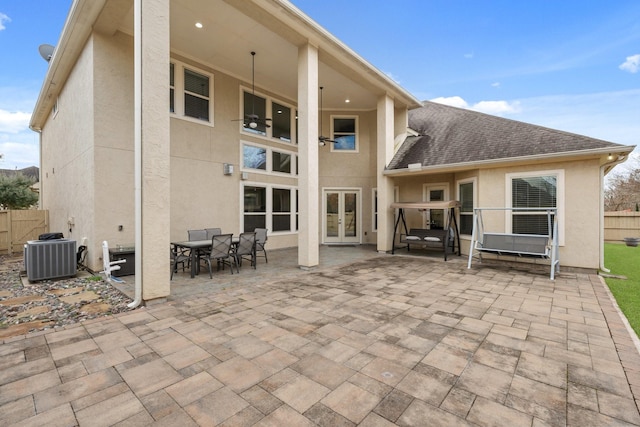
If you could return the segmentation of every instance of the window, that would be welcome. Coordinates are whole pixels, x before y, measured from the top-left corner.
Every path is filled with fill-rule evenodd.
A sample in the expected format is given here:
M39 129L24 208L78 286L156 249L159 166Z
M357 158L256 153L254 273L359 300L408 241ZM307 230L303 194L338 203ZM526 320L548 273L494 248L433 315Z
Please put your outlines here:
M272 229L274 232L283 231L291 231L291 189L272 188Z
M563 209L562 201L563 199L564 177L563 171L546 171L517 174L507 174L507 198L508 206L519 209L512 211L507 219L510 232L518 234L548 234L548 220L546 212L536 212L526 211L526 208L540 208L553 207L558 208L559 223L562 227Z
M251 144L243 143L242 148L242 165L243 169L250 169L254 172L259 171L266 173L294 175L293 164L297 164L297 157L294 153L277 150L273 148Z
M178 117L199 122L212 123L213 114L212 109L212 84L213 76L203 71L197 71L176 61L170 63L169 100L170 112L174 114Z
M275 233L280 232L289 232L297 230L298 226L298 204L297 200L298 194L296 188L286 188L278 186L260 185L245 185L243 191L244 195L243 208L243 227L244 231L252 231L256 228L267 228Z
M242 131L251 134L274 139L280 142L289 143L293 143L292 134L292 129L297 130L297 111L295 118L292 112L293 110L291 106L286 105L282 102L271 99L270 97L258 94L244 87L241 91L241 97L243 116L245 120L239 123L243 123ZM254 122L254 126L250 126L250 120L253 116L257 118Z
M170 111L171 113L175 113L175 66L173 63L170 63Z
M243 167L250 169L266 170L267 166L267 151L265 148L248 145L244 144L243 147Z
M250 186L244 186L244 231L252 231L256 228L266 228L266 214L267 210L266 201L266 187Z
M291 172L291 155L273 150L272 153L272 169L274 172L278 172L290 174Z
M185 68L184 71L184 83L185 87L184 104L184 115L190 117L206 121L209 121L209 79L208 77Z
M460 234L471 235L473 230L473 212L475 197L475 179L462 181L458 182L458 200L460 201L461 205L459 212L460 222L459 226L460 228Z
M248 132L266 136L267 132L266 122L264 120L266 117L266 99L257 95L255 95L247 91L244 91L243 103L244 107L244 116L246 120L244 130ZM251 124L251 118L255 116L259 117L261 120L252 122L256 124L254 128Z
M290 108L275 102L272 102L272 137L287 142L291 142L291 110Z
M332 117L332 129L333 139L337 142L332 145L332 151L357 151L357 125L355 117Z

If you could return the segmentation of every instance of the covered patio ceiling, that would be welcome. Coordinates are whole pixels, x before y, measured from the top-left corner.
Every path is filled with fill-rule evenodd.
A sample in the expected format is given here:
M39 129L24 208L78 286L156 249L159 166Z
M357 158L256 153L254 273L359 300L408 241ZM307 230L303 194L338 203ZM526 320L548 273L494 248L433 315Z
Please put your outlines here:
M251 51L255 51L255 83L258 90L267 90L285 97L295 103L297 99L297 75L298 47L309 42L319 47L319 85L324 87L323 96L323 108L334 110L375 110L379 96L386 92L380 88L389 83L398 86L384 74L371 68L364 60L306 16L292 5L272 0L257 2L246 0L171 0L171 52L210 66L250 84L251 80ZM111 0L106 3L105 9L101 12L96 29L110 34L117 30L133 35L133 0ZM404 98L399 101L413 108L416 101L413 97L407 97L402 88L398 87ZM202 24L202 28L195 27L198 22Z

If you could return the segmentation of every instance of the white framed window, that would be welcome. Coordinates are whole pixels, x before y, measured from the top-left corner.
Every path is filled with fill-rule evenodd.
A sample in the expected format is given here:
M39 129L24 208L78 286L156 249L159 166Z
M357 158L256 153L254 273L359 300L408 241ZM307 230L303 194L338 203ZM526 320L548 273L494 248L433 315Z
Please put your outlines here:
M505 193L506 206L514 208L545 208L550 207L557 208L559 228L559 234L558 238L559 244L563 245L564 211L564 170L548 170L546 171L534 171L519 173L509 173L505 175L506 180ZM547 213L541 212L530 212L522 211L508 211L505 218L506 232L518 234L549 234Z
M269 139L288 144L295 143L296 138L292 137L292 132L297 131L297 112L293 115L294 108L290 105L280 100L274 99L258 92L253 92L252 89L241 87L241 112L243 119L239 121L242 132L256 136L264 137Z
M213 125L213 75L197 68L173 60L170 64L169 96L170 98L170 112L179 118L192 121L199 123L205 123Z
M457 181L457 199L461 204L459 211L459 230L461 235L471 235L473 231L473 208L476 207L477 199L477 178L476 177Z
M243 214L242 221L242 229L247 232L252 231L256 228L265 228L269 229L270 234L287 233L291 233L297 231L298 227L298 193L297 188L293 187L273 184L251 183L245 183L241 186L243 204L242 209Z
M331 144L331 152L352 152L357 153L359 149L358 140L358 116L335 116L331 115L331 131L332 139L337 142Z
M297 155L293 152L243 141L241 145L242 170L261 173L292 176L297 175Z

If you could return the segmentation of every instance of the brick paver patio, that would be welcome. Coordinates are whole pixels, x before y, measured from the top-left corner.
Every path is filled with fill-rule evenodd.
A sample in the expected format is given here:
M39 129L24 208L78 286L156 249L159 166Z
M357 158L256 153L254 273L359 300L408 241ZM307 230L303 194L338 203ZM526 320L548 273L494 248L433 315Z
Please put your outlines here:
M639 425L640 355L599 276L561 272L554 282L548 279L546 267L538 274L479 265L468 271L464 260L380 255L370 252L365 258L340 264L345 259L338 251L332 264L307 272L291 267L277 267L277 254L253 273L234 275L216 274L214 280L179 278L172 283L175 292L168 302L53 332L32 334L6 340L0 347L0 425L67 426L77 425L256 426L565 426Z

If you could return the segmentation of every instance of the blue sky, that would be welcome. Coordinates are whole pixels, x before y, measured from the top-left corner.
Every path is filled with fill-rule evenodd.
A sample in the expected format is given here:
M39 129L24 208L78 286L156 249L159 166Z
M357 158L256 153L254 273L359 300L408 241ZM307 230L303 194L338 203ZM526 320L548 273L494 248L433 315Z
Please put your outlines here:
M628 145L640 145L640 1L634 0L522 0L293 0L294 4L359 54L421 100L432 100ZM0 47L4 66L0 67L0 153L5 157L0 162L0 168L20 168L38 164L38 135L28 129L29 118L48 65L38 54L38 45L45 43L56 45L72 0L0 0Z

